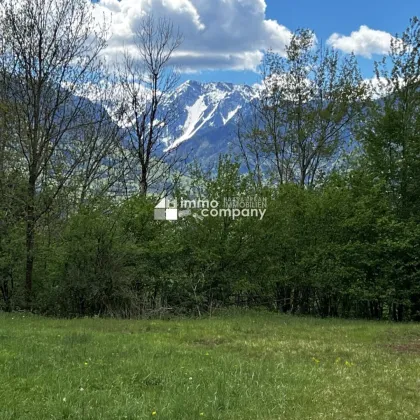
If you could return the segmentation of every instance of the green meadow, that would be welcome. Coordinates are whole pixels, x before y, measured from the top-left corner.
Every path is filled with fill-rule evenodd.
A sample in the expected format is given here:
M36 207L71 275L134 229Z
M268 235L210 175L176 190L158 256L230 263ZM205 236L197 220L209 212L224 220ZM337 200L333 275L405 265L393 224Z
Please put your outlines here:
M0 314L0 420L95 419L161 419L172 420L205 419L382 419L420 419L420 326L414 324L303 318L256 312L229 313L210 318L196 319L150 320L80 319L68 320L49 319L20 313Z

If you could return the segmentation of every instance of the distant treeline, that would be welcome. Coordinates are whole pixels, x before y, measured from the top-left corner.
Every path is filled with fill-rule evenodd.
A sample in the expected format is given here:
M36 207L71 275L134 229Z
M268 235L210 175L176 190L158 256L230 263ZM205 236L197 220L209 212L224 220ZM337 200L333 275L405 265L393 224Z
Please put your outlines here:
M91 6L83 0L3 1L0 24L0 308L6 310L26 309L55 316L110 316L129 317L180 314L202 315L227 306L260 307L292 314L420 321L420 22L413 18L408 29L391 43L389 55L378 66L373 82L363 81L354 55L342 56L335 51L317 46L312 31L297 30L283 55L268 52L262 64L262 86L250 112L237 116L236 156L221 156L210 171L195 164L187 167L176 149L164 149L162 141L174 119L167 101L177 84L170 59L182 40L169 21L146 16L137 35L138 55L125 54L117 69L110 71L99 58L106 45L106 30L92 20ZM155 220L155 206L166 193L176 199L215 201L258 196L267 206L263 217L230 217L227 212L205 218L195 211L175 221ZM117 99L108 96L117 91Z

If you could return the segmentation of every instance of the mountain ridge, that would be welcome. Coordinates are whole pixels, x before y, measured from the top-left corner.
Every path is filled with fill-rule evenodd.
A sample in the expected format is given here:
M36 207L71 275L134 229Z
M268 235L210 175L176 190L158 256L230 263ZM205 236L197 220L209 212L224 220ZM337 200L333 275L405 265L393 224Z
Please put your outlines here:
M192 80L188 80L177 87L171 96L172 101L169 106L175 104L177 118L164 139L165 145L168 151L175 148L192 149L195 157L208 158L212 155L228 151L229 140L232 136L232 132L235 126L235 119L240 111L246 112L250 104L257 96L257 91L254 87L222 82L215 82L203 83Z

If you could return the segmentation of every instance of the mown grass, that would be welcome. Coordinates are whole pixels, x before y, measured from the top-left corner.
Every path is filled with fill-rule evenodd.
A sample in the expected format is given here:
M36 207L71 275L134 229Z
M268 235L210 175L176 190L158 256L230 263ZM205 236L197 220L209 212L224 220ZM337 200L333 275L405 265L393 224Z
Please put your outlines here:
M249 312L199 320L135 321L100 319L57 320L19 314L0 314L0 420L23 419L34 420L65 419L211 419L420 419L420 326L415 324L400 325L387 323L302 318L255 312Z

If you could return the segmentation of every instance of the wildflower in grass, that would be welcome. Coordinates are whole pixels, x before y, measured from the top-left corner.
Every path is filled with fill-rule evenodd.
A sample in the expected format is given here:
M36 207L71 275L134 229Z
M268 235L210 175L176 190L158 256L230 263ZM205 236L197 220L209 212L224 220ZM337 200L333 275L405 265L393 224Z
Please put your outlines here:
M155 416L157 413L158 412L154 411L152 412L152 416Z
M84 365L87 366L88 366L88 362L85 362Z
M193 378L191 377L189 377L190 382Z
M203 416L204 416L204 413L202 412L198 415Z
M63 399L63 402L66 402L66 397L63 397L62 401Z
M320 360L319 360L314 357L311 359L317 364L321 363L320 362Z
M79 389L82 393L84 390L84 388L82 387Z

